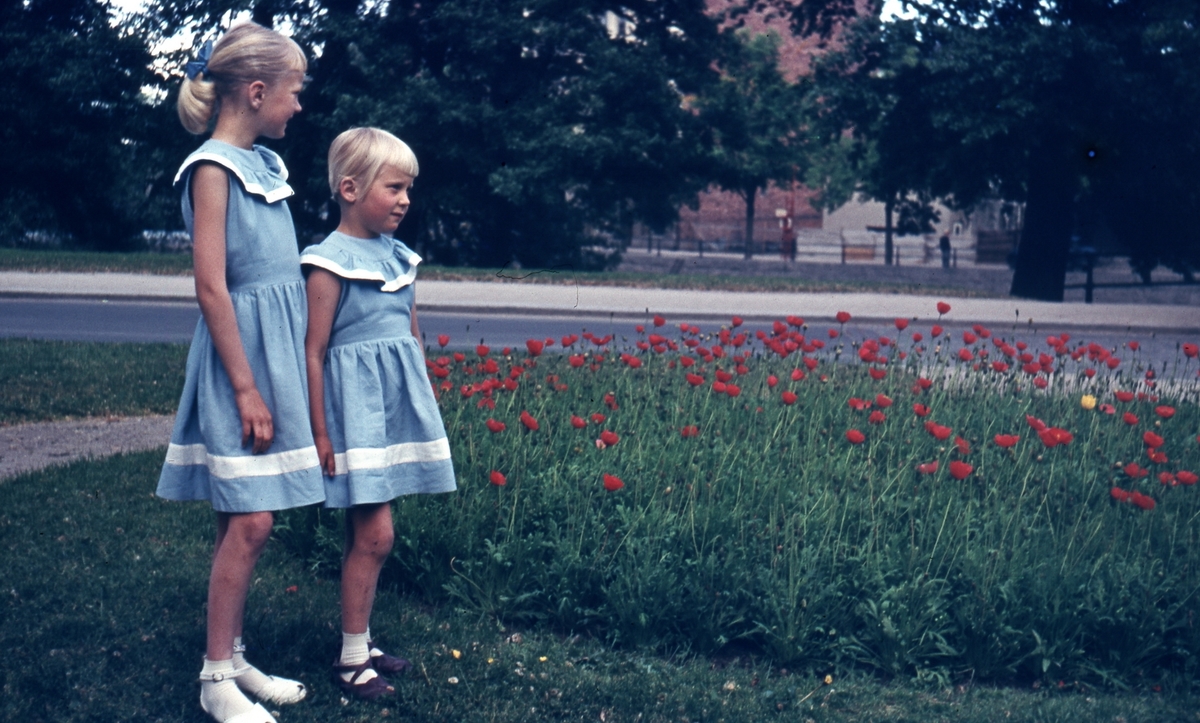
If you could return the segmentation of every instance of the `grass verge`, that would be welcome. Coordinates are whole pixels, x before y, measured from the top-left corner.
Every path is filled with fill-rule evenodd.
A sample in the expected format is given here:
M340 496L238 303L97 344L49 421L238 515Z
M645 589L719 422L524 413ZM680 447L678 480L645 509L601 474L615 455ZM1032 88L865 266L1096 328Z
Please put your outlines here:
M119 343L109 344L12 339L0 339L0 426L56 419L172 413L176 409L181 391L188 347L184 345Z
M787 671L748 658L716 660L683 654L669 657L607 647L591 639L499 628L493 621L382 591L371 623L377 637L415 662L416 672L398 685L397 698L376 704L344 701L327 676L337 643L336 582L309 570L275 543L261 560L247 606L248 657L269 671L303 680L311 689L307 701L277 710L285 723L396 719L415 722L618 721L789 721L845 723L869 721L1181 721L1194 720L1198 699L1181 679L1156 692L1115 694L1077 688L1026 690L969 685L946 688L898 684L836 671ZM0 483L0 549L6 576L0 611L0 720L73 723L97 721L208 722L197 703L197 677L204 638L203 604L213 524L206 505L166 503L152 496L162 451L120 456L41 471Z
M700 290L748 291L814 293L883 293L961 298L988 298L997 296L980 289L910 283L814 280L799 277L687 274L660 274L644 272L597 272L562 270L521 271L427 265L421 268L421 280L494 282L501 283L518 279L525 283ZM114 272L172 275L190 275L192 262L190 255L142 253L109 253L0 249L0 270L42 272Z

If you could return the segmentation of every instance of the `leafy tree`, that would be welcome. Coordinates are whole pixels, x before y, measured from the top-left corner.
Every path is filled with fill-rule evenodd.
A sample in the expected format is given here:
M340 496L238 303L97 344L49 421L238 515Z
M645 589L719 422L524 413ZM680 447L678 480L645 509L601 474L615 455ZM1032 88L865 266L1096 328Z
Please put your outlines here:
M908 187L967 206L990 194L1026 201L1026 215L1012 288L1013 295L1061 301L1071 233L1082 228L1080 211L1097 211L1132 251L1134 263L1153 267L1160 259L1186 271L1200 254L1196 231L1188 226L1198 207L1200 137L1193 122L1200 99L1193 69L1200 53L1195 4L1173 0L1069 0L1050 4L1034 0L942 0L913 6L917 19L883 24L870 18L856 24L843 50L828 57L818 92L829 91L825 111L877 145L880 157ZM904 168L906 148L920 159ZM904 131L888 137L887 128ZM1148 229L1157 239L1146 243Z
M412 145L422 165L406 236L439 262L503 266L515 260L526 267L588 264L580 248L603 231L621 238L637 220L661 231L675 219L676 209L702 186L704 136L699 120L683 108L683 99L714 76L709 64L717 28L699 0L565 3L549 0L519 3L452 0L436 3L403 1L362 8L357 2L326 1L321 21L302 37L321 53L311 70L313 77L305 121L323 149L334 133L352 125L372 124L391 130ZM307 175L311 197L326 198L318 161Z
M148 207L143 168L147 167L147 131L154 122L140 87L153 81L148 70L149 52L139 39L113 26L105 5L94 0L7 0L0 5L0 147L8 172L0 176L0 209L3 234L11 241L28 229L68 235L75 245L101 249L129 248Z
M788 83L778 68L779 37L774 33L751 35L744 31L727 34L724 52L720 61L722 76L697 102L701 117L713 134L713 178L722 189L740 194L745 204L745 258L752 257L756 195L772 182L787 183L797 177L803 178L808 171L803 140L803 82Z

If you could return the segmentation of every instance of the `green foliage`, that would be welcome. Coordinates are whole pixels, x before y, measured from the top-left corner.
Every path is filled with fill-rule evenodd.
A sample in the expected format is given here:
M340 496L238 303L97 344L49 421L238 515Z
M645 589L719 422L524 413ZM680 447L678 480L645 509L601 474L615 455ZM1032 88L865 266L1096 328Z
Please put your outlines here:
M188 346L184 345L117 343L101 344L10 339L0 339L0 426L53 419L174 413L182 390Z
M475 393L483 372L478 359L455 363L441 404L459 473L460 490L452 495L398 501L395 582L431 600L448 600L508 624L544 623L565 633L589 633L618 644L710 653L737 648L755 650L788 667L859 667L943 685L968 679L1003 682L1072 680L1140 686L1172 672L1193 672L1200 642L1190 624L1200 583L1193 560L1199 541L1190 521L1200 509L1195 487L1163 487L1156 478L1127 484L1120 465L1145 458L1141 432L1116 417L1080 408L1077 393L1136 384L1141 368L1072 383L1070 364L1056 374L1050 393L1033 389L1020 371L1003 375L904 343L908 361L889 364L884 380L873 381L862 366L830 362L849 347L828 348L819 367L800 382L788 381L796 362L752 352L735 398L709 390L712 367L694 366L708 381L696 389L685 382L674 355L647 354L636 370L616 361L617 349L588 354L576 369L566 355L505 359L496 375L521 365L516 392ZM1160 422L1171 460L1155 471L1200 468L1194 383L1161 392L1178 411ZM1072 444L1047 449L1025 422L1028 413L1075 434ZM851 396L871 401L881 392L895 400L878 427L846 404ZM935 440L910 409L917 401L970 449ZM1111 500L1109 487L1131 485L1159 502L1151 513ZM950 463L966 459L975 470L962 482L950 476ZM991 441L998 432L1020 434L1021 444L1009 451ZM928 393L909 392L917 373L937 380ZM605 472L622 478L625 488L608 493L601 484ZM569 421L595 413L608 417L579 431ZM619 434L619 443L603 448L595 442L605 428ZM1126 406L1151 424L1154 402ZM843 434L853 427L866 432L866 443L853 446ZM525 410L538 420L538 431L528 431L517 418ZM491 469L507 475L504 487L488 484ZM923 476L915 467L937 460L938 472ZM508 427L494 434L483 423L492 417ZM785 387L800 397L792 406L780 401ZM694 423L700 435L684 438L679 430Z
M882 23L876 18L865 18L850 26L841 49L822 58L817 65L816 95L827 145L839 141L844 130L852 130L861 148L846 159L859 169L865 193L884 200L914 193L946 198L963 208L990 194L1027 203L1013 294L1060 301L1070 235L1075 232L1091 245L1112 234L1130 251L1135 267L1149 269L1161 262L1184 272L1200 263L1200 241L1191 224L1198 203L1195 155L1200 147L1194 122L1200 93L1191 70L1200 51L1195 4L1164 0L1117 4L1102 0L1045 4L1018 0L980 3L969 0L913 4L914 19Z
M806 87L802 82L788 82L778 69L780 37L774 33L755 35L743 30L727 33L718 62L723 73L720 81L710 87L696 102L701 118L711 129L713 140L711 177L722 189L739 194L746 204L745 257L752 256L755 197L772 182L787 185L808 173L804 135L803 98Z

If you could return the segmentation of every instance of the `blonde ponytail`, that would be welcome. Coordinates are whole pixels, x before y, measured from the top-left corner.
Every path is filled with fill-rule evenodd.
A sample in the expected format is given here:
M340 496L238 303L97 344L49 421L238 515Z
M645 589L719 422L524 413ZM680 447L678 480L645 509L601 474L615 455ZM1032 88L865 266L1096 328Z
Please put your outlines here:
M205 133L212 118L216 115L219 100L215 83L199 76L194 79L184 78L177 103L177 110L181 123L188 132L197 135Z
M248 21L233 26L218 40L202 70L192 78L184 78L177 103L177 110L182 124L191 134L203 134L220 110L220 99L240 86L258 81L273 82L291 72L305 72L307 64L303 51L294 41L274 31L252 22Z

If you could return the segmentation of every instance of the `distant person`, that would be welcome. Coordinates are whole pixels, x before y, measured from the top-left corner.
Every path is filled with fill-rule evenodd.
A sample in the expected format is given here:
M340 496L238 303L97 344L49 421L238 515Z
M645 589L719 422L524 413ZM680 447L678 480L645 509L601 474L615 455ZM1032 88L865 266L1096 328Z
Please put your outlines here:
M221 723L275 723L270 713L245 695L276 704L295 703L306 697L305 686L297 681L265 675L245 660L242 638L244 609L254 567L272 532L273 511L317 503L326 499L319 459L307 418L303 345L307 307L292 219L285 199L293 195L281 157L254 142L260 137L283 138L290 118L301 109L297 99L305 83L306 59L299 45L277 33L250 22L234 26L187 65L178 103L179 118L190 133L203 134L216 115L211 137L186 159L177 174L185 223L193 241L195 287L202 318L195 331L186 366L186 382L156 494L169 500L208 500L216 512L216 541L208 589L206 653L201 674L200 706Z
M941 253L942 263L942 269L950 269L951 250L951 246L949 234L943 234L939 240L939 248Z
M378 578L394 542L390 501L405 494L450 492L456 489L448 439L428 377L416 312L414 282L421 258L393 235L409 208L408 194L419 168L415 156L405 143L388 132L372 128L354 128L337 136L328 155L329 185L341 211L339 227L324 240L303 250L300 259L307 275L308 330L305 342L312 432L325 476L325 507L346 509L346 541L342 572L342 652L334 668L334 681L347 695L370 700L395 692L384 674L404 673L410 662L384 653L371 640L369 624Z

